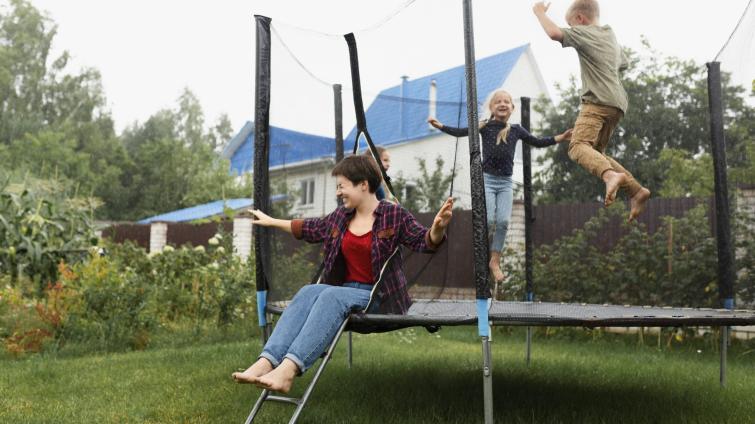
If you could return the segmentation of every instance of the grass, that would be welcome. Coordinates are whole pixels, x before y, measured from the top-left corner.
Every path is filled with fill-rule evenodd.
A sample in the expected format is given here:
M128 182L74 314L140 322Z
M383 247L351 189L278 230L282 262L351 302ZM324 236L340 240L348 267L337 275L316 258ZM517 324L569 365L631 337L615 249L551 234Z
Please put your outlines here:
M528 369L524 363L523 333L519 330L495 333L493 341L495 417L501 423L755 423L755 354L745 346L733 346L729 359L728 387L718 386L718 355L710 345L701 344L672 351L636 345L636 339L625 336L535 338L532 362ZM206 344L161 348L138 352L67 357L59 355L32 356L19 360L0 360L0 423L173 423L217 423L242 422L260 391L256 387L237 385L230 380L230 372L249 363L261 347L257 338L243 342ZM354 335L354 366L350 371L346 366L344 338L301 418L300 423L482 423L481 347L472 327L444 328L437 336L420 329L372 335ZM267 403L257 421L263 423L287 422L292 406ZM313 373L296 382L295 394L300 394Z

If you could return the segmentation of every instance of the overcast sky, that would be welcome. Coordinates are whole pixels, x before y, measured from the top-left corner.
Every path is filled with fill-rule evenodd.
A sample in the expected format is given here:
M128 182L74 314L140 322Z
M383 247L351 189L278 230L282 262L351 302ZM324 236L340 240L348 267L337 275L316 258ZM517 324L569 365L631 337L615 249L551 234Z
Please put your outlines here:
M246 1L110 0L31 0L35 6L47 12L59 27L53 51L67 50L73 55L75 67L94 67L101 71L106 95L118 130L135 121L143 121L158 109L172 107L183 88L188 87L199 97L208 122L214 122L221 113L228 114L236 130L253 117L254 63L254 14L270 15L274 23L282 22L332 33L343 33L369 27L407 1L403 0L360 1L353 0L303 1L267 0ZM357 33L367 106L371 94L398 83L400 76L418 77L463 63L462 0L418 0L381 28L365 33ZM602 0L601 23L612 25L622 45L641 51L642 35L661 53L704 63L713 59L728 37L749 0ZM556 95L554 84L567 82L570 75L578 75L578 59L573 49L563 49L545 36L531 10L534 2L530 0L475 0L474 5L476 52L478 59L530 42L551 95ZM343 40L302 34L284 26L279 26L281 35L307 60L307 65L329 81L331 60L327 55L316 55L318 43L325 40L345 51ZM329 115L316 106L305 113L323 125L312 125L294 115L277 123L330 135ZM564 25L563 15L570 2L566 0L553 1L549 15L559 24ZM289 104L307 104L307 94L286 100ZM354 122L352 116L345 116L346 132ZM319 84L309 78L305 83L315 88ZM343 102L351 101L346 91Z

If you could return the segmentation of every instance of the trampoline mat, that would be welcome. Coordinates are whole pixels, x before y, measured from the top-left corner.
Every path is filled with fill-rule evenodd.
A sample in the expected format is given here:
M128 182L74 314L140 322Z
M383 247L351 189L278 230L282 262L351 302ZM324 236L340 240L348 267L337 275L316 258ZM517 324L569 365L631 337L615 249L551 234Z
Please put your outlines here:
M493 325L528 326L638 327L692 326L696 325L711 326L755 325L755 311L697 308L634 306L536 302L494 301L489 310L489 319ZM423 326L432 331L443 325L477 325L476 300L415 300L407 315L393 315L352 313L348 330L367 333L388 331L415 326ZM281 313L284 308L268 305L268 311L275 313Z

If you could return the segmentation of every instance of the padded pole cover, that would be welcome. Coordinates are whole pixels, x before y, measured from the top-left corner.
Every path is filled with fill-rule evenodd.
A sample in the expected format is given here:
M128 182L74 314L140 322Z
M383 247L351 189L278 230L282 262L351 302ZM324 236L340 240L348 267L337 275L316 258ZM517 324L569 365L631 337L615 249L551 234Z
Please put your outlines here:
M269 156L270 145L269 134L270 86L271 39L270 34L270 18L255 14L256 28L256 73L255 78L254 163L253 172L254 194L254 207L266 213L270 213ZM268 235L269 229L259 226L254 226L254 238L256 287L258 291L264 291L268 289L268 280L264 270L270 269L270 240Z
M357 129L352 154L358 154L359 140L360 135L364 135L370 150L377 163L384 181L391 195L396 198L395 193L388 176L373 142L367 130L367 126L362 97L357 48L355 38L353 33L349 33L344 36L348 46L349 52L353 93L354 104L357 123Z
M464 0L464 27L465 67L467 94L466 105L467 103L468 136L470 160L471 194L472 201L474 266L476 294L476 299L486 299L491 297L488 280L489 270L488 266L489 258L489 249L486 206L485 201L483 177L479 139L474 44L471 4L471 0Z
M714 168L716 223L718 262L719 295L723 306L731 310L734 305L734 283L736 277L734 271L734 254L732 242L730 223L730 212L726 168L727 170L723 117L720 66L720 62L711 62L706 64L708 69L708 89L711 142Z

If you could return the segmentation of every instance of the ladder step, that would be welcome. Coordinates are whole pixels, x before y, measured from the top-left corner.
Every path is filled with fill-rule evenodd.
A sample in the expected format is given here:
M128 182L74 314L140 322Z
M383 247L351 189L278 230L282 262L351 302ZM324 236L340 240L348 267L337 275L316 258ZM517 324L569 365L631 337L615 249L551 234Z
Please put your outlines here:
M266 399L267 400L275 401L284 403L288 403L293 404L298 406L301 402L301 399L282 396L269 395Z

